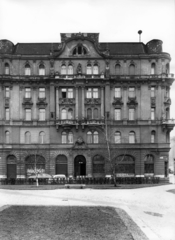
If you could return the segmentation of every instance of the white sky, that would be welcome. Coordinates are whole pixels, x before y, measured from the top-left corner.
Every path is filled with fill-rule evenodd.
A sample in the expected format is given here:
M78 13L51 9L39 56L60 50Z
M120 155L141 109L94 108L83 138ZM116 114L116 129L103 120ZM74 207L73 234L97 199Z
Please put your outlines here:
M170 53L172 58L170 72L175 74L175 0L0 0L0 39L7 39L11 41L15 44L18 42L60 42L60 33L69 32L96 32L100 33L100 42L137 42L139 38L137 34L138 30L142 30L142 42L145 43L153 39L159 39L163 41L163 51ZM171 118L175 118L175 83L174 83L171 90L171 97L172 101L171 110ZM175 137L175 129L172 133Z

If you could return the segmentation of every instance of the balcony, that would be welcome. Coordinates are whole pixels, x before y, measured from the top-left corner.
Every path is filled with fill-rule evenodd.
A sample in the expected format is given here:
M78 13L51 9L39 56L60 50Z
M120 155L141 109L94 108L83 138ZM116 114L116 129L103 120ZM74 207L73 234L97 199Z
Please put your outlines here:
M58 129L60 127L66 128L70 128L74 126L77 128L75 129L78 129L78 125L79 125L78 121L74 119L63 119L61 120L56 120L56 128Z
M100 105L101 103L101 99L99 98L86 98L85 100L85 104L90 105Z
M82 126L88 125L89 126L101 126L105 124L105 121L101 119L93 119L89 120L82 120L81 123Z
M59 104L62 105L74 105L75 103L75 98L59 98Z
M169 131L173 130L173 129L175 125L175 119L164 119L166 120L162 120L162 126L163 130L168 129Z

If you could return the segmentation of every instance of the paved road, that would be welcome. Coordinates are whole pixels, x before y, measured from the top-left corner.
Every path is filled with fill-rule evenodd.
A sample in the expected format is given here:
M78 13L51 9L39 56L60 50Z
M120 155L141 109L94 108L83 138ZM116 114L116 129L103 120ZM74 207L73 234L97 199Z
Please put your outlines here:
M147 236L151 240L175 240L175 194L167 191L175 189L175 185L165 185L165 186L142 188L138 189L108 190L80 189L72 189L42 190L26 190L8 190L0 189L0 205L2 211L7 205L69 205L75 206L79 205L81 206L88 205L97 206L95 205L107 206L111 206L124 209Z

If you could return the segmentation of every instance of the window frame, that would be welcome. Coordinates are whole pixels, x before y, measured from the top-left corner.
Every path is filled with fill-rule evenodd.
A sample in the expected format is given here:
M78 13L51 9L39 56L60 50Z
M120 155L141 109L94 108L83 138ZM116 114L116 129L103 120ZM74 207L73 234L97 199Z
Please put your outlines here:
M39 121L46 121L46 109L44 108L39 108Z
M25 108L25 121L31 121L32 119L32 113L31 108Z

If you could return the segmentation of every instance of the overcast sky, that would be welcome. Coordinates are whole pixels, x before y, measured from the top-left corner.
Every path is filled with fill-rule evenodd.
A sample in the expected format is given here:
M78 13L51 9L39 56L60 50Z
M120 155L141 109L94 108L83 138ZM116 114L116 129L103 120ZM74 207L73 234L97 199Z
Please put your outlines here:
M145 44L152 39L161 39L163 42L163 51L170 53L172 58L171 65L171 73L175 73L175 0L0 0L0 39L7 39L11 41L15 44L19 42L60 42L60 33L69 32L96 32L100 33L100 42L137 42L139 39L137 31L142 29L142 42ZM174 83L171 90L171 97L172 101L171 110L171 118L175 118L175 83ZM174 137L175 135L175 131L173 131Z

